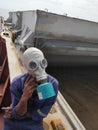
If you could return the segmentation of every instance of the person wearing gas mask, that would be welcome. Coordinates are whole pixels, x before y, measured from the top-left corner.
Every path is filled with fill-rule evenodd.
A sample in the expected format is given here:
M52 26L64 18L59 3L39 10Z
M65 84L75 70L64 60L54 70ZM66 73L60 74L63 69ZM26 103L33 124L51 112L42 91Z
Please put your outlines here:
M58 92L58 88L59 84L58 80L52 76L46 73L47 61L44 56L44 55L41 50L38 49L34 47L30 47L32 48L28 48L23 54L23 58L22 60L24 65L28 72L22 75L15 77L10 87L11 94L12 98L12 103L11 105L9 110L9 108L5 110L4 122L4 126L3 130L27 130L44 130L43 125L43 118L46 117L50 110L52 106L55 102L57 97Z

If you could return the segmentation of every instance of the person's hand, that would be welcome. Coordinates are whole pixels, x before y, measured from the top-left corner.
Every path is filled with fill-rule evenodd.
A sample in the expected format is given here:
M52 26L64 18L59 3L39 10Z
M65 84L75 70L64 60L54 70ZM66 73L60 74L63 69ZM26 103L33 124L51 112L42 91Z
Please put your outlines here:
M32 95L37 86L37 82L35 78L31 76L29 76L26 81L24 85L23 96L25 98L28 100Z
M12 118L11 109L11 107L2 107L1 109L5 111L5 116L8 118Z

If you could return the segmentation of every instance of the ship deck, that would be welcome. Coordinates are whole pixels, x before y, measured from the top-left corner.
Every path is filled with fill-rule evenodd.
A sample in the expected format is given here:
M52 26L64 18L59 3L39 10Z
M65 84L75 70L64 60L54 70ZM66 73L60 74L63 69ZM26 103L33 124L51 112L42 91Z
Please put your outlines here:
M85 130L84 126L82 124L70 107L63 97L59 92L58 96L57 101L53 107L50 112L44 120L44 126L45 130L52 130L56 129L60 124L60 128L61 126L63 130ZM8 36L7 36L6 40L7 44L6 43L7 51L7 60L5 66L6 66L4 70L10 70L6 72L3 71L3 74L7 74L9 75L5 75L5 79L6 79L3 83L4 84L1 95L0 100L1 101L0 108L5 107L10 105L11 101L10 97L10 93L9 89L10 83L13 79L16 76L25 72L27 72L26 71L21 61L19 52L17 50L15 46L12 42ZM63 78L63 82L65 81L61 72L56 67L56 71L52 72L53 68L50 68L52 75L54 74L60 81L61 83ZM3 124L3 117L4 113L2 110L0 113L0 130L2 130ZM58 76L61 76L61 79L58 78L56 74L58 74ZM65 84L61 84L60 87L61 89L62 85L63 85L67 86ZM0 79L0 84L2 84L2 81L4 81ZM10 78L9 80L9 76L10 74ZM63 73L65 73L64 70ZM13 59L12 57L13 55ZM14 69L14 73L13 71ZM4 53L4 50L3 51Z

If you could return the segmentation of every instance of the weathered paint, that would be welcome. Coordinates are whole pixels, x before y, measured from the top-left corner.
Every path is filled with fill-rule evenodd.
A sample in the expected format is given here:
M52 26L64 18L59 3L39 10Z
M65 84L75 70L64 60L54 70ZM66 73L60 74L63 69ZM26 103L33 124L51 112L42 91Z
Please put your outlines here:
M21 11L21 23L22 32L18 41L21 46L23 46L25 45L29 47L31 46L35 46L42 50L45 54L50 64L61 64L73 63L80 64L84 62L84 63L89 64L87 63L92 64L98 63L97 58L96 58L98 55L98 23L90 21L79 19L69 17L61 15L51 13L43 11L38 10L34 11L32 10L30 11ZM74 56L74 60L73 62L73 58Z
M37 11L37 16L36 33L36 37L42 37L54 39L68 40L79 41L97 42L96 43L98 42L98 23L93 22L79 19L77 19L65 16L55 14L42 11Z

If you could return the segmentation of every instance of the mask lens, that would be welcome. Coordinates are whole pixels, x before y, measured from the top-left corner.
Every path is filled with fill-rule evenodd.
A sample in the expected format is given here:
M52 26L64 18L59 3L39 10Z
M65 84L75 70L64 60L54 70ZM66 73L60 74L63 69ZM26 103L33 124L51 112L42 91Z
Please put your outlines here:
M48 64L46 59L43 59L41 62L41 64L42 68L46 68Z
M33 61L32 60L29 64L30 69L35 70L37 69L37 63Z

